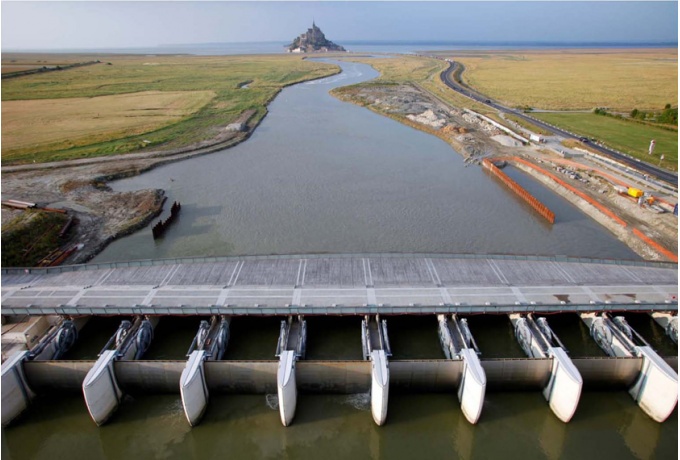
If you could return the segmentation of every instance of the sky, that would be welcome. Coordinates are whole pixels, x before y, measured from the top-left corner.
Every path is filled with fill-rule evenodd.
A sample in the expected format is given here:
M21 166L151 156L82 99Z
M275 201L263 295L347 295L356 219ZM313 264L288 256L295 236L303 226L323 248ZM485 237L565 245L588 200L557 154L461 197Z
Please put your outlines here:
M125 2L87 1L63 2L1 1L2 50L124 48L179 44L279 41L284 45L306 30L314 19L328 38L340 44L347 41L434 41L480 43L534 42L569 43L602 42L649 43L678 43L678 1L577 2L542 1L422 2L359 2L258 2L179 1Z

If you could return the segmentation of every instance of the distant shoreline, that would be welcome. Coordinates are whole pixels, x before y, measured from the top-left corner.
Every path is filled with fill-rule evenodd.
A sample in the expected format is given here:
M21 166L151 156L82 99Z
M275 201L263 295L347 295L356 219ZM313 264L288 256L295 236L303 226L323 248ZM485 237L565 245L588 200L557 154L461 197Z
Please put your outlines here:
M486 43L430 41L392 41L336 40L351 52L377 52L414 53L424 51L522 50L592 49L647 49L678 48L678 42L639 42L635 43L611 42L490 42ZM63 54L67 53L88 54L184 54L207 55L264 54L283 54L287 43L275 41L263 42L177 44L173 44L133 48L90 48L30 49L2 49L2 53L46 53Z

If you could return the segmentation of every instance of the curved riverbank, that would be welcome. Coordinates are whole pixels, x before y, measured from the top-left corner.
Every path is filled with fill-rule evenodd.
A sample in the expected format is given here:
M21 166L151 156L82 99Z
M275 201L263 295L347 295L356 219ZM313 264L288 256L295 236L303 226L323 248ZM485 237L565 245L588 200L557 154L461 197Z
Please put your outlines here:
M266 100L262 116L254 110L245 111L235 122L244 124L244 132L230 132L224 129L212 139L173 150L123 154L112 156L2 167L3 183L3 197L28 201L65 209L78 220L71 241L83 244L83 248L69 257L66 263L84 263L96 256L112 242L145 227L163 212L161 199L154 199L155 204L141 215L134 211L134 200L143 200L153 196L161 196L165 191L161 188L142 190L122 195L112 191L105 183L143 174L161 166L229 149L249 139L268 114L268 107L284 87L335 76L342 71L337 65L331 74L285 85ZM3 212L3 225L11 220L14 214L10 212ZM129 196L135 197L131 202Z

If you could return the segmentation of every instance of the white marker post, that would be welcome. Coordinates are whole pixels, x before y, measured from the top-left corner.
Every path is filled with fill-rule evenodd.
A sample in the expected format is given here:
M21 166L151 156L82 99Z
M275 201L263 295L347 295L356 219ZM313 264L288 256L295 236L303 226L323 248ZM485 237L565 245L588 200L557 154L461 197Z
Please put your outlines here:
M655 146L655 140L651 140L649 148L649 155L653 155L653 153Z

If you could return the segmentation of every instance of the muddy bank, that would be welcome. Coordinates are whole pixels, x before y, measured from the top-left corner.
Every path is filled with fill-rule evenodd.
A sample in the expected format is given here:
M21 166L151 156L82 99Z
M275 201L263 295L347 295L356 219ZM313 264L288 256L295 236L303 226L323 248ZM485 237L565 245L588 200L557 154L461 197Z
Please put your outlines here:
M73 235L64 245L83 244L82 249L73 253L64 263L69 264L83 263L91 259L115 239L128 235L148 225L161 213L164 191L160 189L151 189L122 193L112 191L105 183L109 181L141 174L159 166L226 149L248 139L263 117L253 118L255 111L248 111L238 118L243 124L243 131L235 132L225 129L213 139L179 149L168 151L157 151L80 160L6 167L2 167L2 199L14 199L36 203L43 206L65 210L76 219ZM3 207L2 212L3 228L18 212Z
M100 252L113 240L130 234L148 225L162 212L164 191L160 189L150 189L124 193L114 192L105 184L110 181L141 174L159 166L225 150L247 140L267 115L266 107L280 92L282 88L264 102L264 107L245 111L229 125L215 128L218 132L213 138L180 148L56 162L2 167L2 198L34 202L44 206L66 210L77 219L73 235L64 245L83 244L82 249L73 253L64 263L69 264L84 263ZM2 227L16 216L16 212L2 207ZM304 81L326 78L341 72L339 66L333 73Z
M394 84L369 83L361 85L339 88L331 93L342 100L362 106L414 128L434 135L444 140L465 158L466 163L477 164L484 158L520 156L531 162L544 163L543 167L553 170L558 168L556 155L549 152L541 146L523 145L492 124L463 109L451 106L419 86L408 84ZM650 237L664 249L677 255L677 218L671 214L654 214L638 206L616 192L614 185L605 175L599 176L597 172L584 166L580 172L590 180L569 181L570 186L611 210L622 222L613 220L586 200L542 174L520 164L514 165L532 176L562 196L610 231L621 241L643 258L651 260L666 260L665 255L635 234L641 232Z

